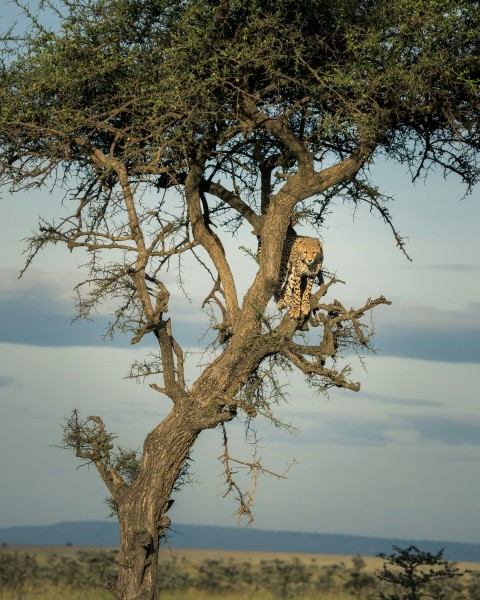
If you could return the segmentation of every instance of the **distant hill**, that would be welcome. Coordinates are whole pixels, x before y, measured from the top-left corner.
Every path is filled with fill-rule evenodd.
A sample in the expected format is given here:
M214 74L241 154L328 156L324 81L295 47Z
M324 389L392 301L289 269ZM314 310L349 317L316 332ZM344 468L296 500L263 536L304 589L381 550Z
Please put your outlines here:
M329 554L374 556L381 552L390 553L394 544L403 548L413 544L425 551L436 552L443 548L445 560L480 562L480 544L471 544L455 542L381 538L331 534L310 533L195 525L175 525L175 531L171 532L169 539L170 546L174 548L186 548L276 552ZM0 544L99 546L112 547L119 545L119 536L117 523L112 521L98 522L65 522L47 526L21 526L0 529Z

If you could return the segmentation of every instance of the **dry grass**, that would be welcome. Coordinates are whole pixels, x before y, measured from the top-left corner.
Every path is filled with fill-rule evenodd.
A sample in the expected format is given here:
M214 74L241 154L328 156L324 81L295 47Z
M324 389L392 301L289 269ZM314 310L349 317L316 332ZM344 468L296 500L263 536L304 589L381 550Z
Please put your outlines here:
M160 600L278 600L271 592L263 590L256 593L248 592L241 594L231 594L227 593L217 594L210 592L190 589L182 592L163 592L160 596ZM22 598L28 600L111 600L112 596L109 592L99 589L76 591L71 588L61 587L53 587L40 593L38 590L27 591ZM309 596L301 596L302 600L352 600L352 595L324 594L321 595L317 594ZM18 593L0 592L0 600L18 600Z
M343 555L313 554L297 553L275 552L223 551L225 550L197 550L181 549L173 551L167 548L160 551L160 560L176 557L180 564L185 562L192 565L197 565L201 563L205 560L222 560L227 561L231 559L236 562L249 562L253 566L257 566L263 561L276 559L286 561L296 558L305 564L310 564L313 560L318 567L330 565L341 564L349 565L352 557ZM375 557L362 557L366 563L366 570L372 572L383 564L382 559Z
M343 563L346 567L351 567L351 563L353 556L344 555L271 552L232 551L216 550L195 550L185 549L171 550L163 548L160 552L160 560L176 557L179 563L186 562L192 565L197 565L206 560L227 560L232 559L239 562L249 562L254 566L259 565L261 561L278 559L285 561L289 561L294 558L299 559L302 563L309 564L314 560L316 565L320 567L335 564L339 565ZM371 573L382 568L384 560L378 557L366 556L361 555L366 564L364 571ZM457 562L456 565L461 571L468 570L480 571L480 563L466 562ZM387 548L386 552L388 555L389 551Z
M258 592L246 592L242 594L232 594L228 593L216 594L211 592L194 590L190 589L185 592L180 592L176 593L170 592L166 592L160 596L161 600L278 600L279 597L268 591L263 590ZM317 592L313 595L302 595L300 600L352 600L352 596L347 594L346 595L330 594L322 594Z
M18 600L19 597L25 600L111 600L113 598L110 592L100 589L78 591L68 587L61 586L53 587L54 586L41 590L36 589L25 591L24 595L19 596L17 591L13 592L0 592L0 600Z
M343 563L347 566L351 566L352 556L341 555L274 552L263 552L216 550L176 549L163 548L160 552L160 560L168 560L175 557L180 564L184 562L195 566L206 560L227 560L232 559L239 562L249 562L254 566L259 565L261 561L277 559L287 561L297 557L303 563L308 564L313 560L318 567ZM40 563L52 555L75 557L79 552L90 551L115 550L116 548L105 547L69 546L8 545L0 548L1 552L13 552L26 553L37 556ZM382 567L383 561L380 557L362 556L366 564L365 568L366 572L373 572ZM460 562L456 565L462 570L480 570L480 563L466 562Z
M348 568L352 566L351 556L269 552L222 551L210 550L191 550L187 549L173 550L165 548L160 551L160 561L167 562L175 558L178 566L189 571L207 560L232 561L240 563L248 562L255 568L263 561L280 560L288 562L295 557L306 565L314 564L319 568L330 565L344 565ZM275 595L264 589L257 592L250 591L237 593L224 592L220 594L191 588L187 590L162 592L161 600L275 600ZM54 587L50 586L43 589L27 590L23 598L27 600L78 600L110 600L112 597L109 592L99 589L87 589L77 590L66 587ZM112 548L69 546L43 546L9 545L0 548L0 552L25 553L36 556L38 564L46 564L52 555L75 558L78 552L112 550ZM343 595L316 592L315 594L302 596L302 600L346 600L352 596L347 594ZM372 574L381 568L383 560L377 557L362 557L365 562L365 571ZM480 570L480 563L463 563L456 564L460 570ZM0 600L17 600L19 595L0 590Z
M14 545L8 544L8 545L0 547L0 552L13 552L24 553L40 557L44 556L48 558L53 555L64 556L75 558L79 551L91 551L114 550L119 548L115 548L96 546L88 546L44 545Z

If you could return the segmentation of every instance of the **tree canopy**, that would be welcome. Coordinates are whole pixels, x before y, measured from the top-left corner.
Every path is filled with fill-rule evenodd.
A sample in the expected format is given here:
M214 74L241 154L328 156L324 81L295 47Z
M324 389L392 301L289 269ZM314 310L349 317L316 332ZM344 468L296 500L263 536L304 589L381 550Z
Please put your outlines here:
M242 155L234 170L244 203L254 211L255 176L260 160L277 173L277 188L286 182L283 176L303 171L312 178L306 197L325 194L326 176L313 175L336 163L363 171L366 164L382 155L406 163L417 177L434 165L446 172L454 171L471 187L478 175L475 159L478 146L478 6L477 2L437 1L350 1L264 2L246 1L188 2L110 0L94 2L66 2L57 10L61 28L51 30L40 27L7 49L2 76L2 159L4 181L36 182L53 169L66 166L86 182L97 181L100 157L92 154L94 150L124 163L128 176L161 187L184 182L193 155L205 153L204 184L232 178L231 156ZM352 198L371 200L371 191L344 181ZM256 221L245 206L244 217ZM220 198L228 214L228 202Z
M311 299L311 315L297 319L275 313L268 306L279 279L282 248L298 221L320 233L336 200L366 204L388 224L399 248L406 253L404 242L389 216L388 200L371 179L370 164L386 159L406 165L413 179L427 176L430 170L459 177L468 193L479 180L479 88L480 2L463 0L276 0L65 0L40 4L55 16L56 26L47 26L33 13L31 27L22 35L9 30L2 38L0 85L0 183L12 192L46 184L63 189L71 214L39 225L38 233L30 238L27 265L46 244L65 244L69 250L84 249L89 257L90 278L79 285L78 315L87 317L99 302L111 297L119 300L111 326L132 333L132 344L152 333L158 342L158 355L151 362L134 364L133 375L162 377L163 383L150 385L173 400L173 410L147 437L138 469L129 453L112 454L112 439L98 416L81 423L76 412L66 429L66 444L96 465L118 509L125 563L137 565L120 575L116 597L136 597L132 591L154 581L150 566L175 486L198 434L204 429L224 425L243 410L248 423L259 412L274 420L270 402L280 394L273 371L296 368L305 374L309 383L325 391L334 386L358 390L359 384L350 380L348 366L340 366L335 357L345 348L368 348L370 332L360 319L376 305L389 302L381 296L354 310L323 298L337 279L323 280ZM192 252L213 282L204 304L213 305L212 329L218 333L214 356L194 384L186 385L183 350L174 338L175 326L168 317L169 291L162 280L173 259ZM234 258L227 256L222 239L247 223L261 248L259 265L252 260L253 283L242 299L238 296ZM249 502L233 481L225 436L226 485L238 493L242 512L249 514ZM300 337L309 325L320 329L319 342Z
M219 236L211 228L232 231L247 221L263 244L264 305L273 288L282 240L276 240L271 231L285 231L294 212L313 227L322 227L334 198L367 203L391 226L398 245L405 251L403 240L393 226L383 193L369 179L369 165L383 157L406 164L415 180L432 169L461 177L468 192L478 180L478 3L453 1L357 1L257 2L253 0L173 2L169 1L81 0L47 4L55 13L60 26L47 28L32 15L34 27L21 38L5 35L1 77L0 182L16 190L54 180L80 203L71 218L42 226L39 236L31 240L32 256L47 243L65 242L69 248L83 247L97 255L99 250L116 249L125 253L124 262L102 267L95 261L94 279L101 284L80 305L82 315L107 294L124 294L131 281L126 264L134 264L141 253L152 278L175 255L205 244L220 278L230 325L240 308L232 272L226 261ZM149 189L162 190L195 188L201 196L197 207L186 203L174 220L158 209L162 202L139 195ZM131 317L144 319L147 289L143 283L144 299L137 293L117 315L116 324L133 329ZM129 197L125 211L117 198ZM135 340L145 333L137 324Z

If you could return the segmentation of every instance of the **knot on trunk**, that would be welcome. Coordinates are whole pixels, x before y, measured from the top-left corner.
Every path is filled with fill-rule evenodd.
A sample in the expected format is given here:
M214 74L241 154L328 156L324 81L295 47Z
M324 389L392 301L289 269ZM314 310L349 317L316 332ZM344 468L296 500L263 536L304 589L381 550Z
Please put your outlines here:
M141 546L146 549L150 547L153 543L153 539L152 535L147 532L143 531L142 532L138 532L136 536L136 542Z

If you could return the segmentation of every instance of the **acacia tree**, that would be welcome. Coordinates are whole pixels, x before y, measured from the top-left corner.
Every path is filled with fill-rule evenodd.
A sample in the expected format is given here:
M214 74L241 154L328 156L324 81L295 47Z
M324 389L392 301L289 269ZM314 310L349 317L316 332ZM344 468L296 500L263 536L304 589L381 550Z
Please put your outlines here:
M392 554L388 555L381 553L377 556L385 560L381 571L377 572L376 575L380 581L386 581L402 588L406 592L399 595L395 593L387 595L381 592L379 596L381 600L420 600L425 597L440 600L450 596L451 590L446 589L446 581L456 579L465 575L458 568L443 559L443 549L434 554L419 550L416 546L412 545L404 549L394 545ZM439 581L441 586L438 590L433 589Z
M158 346L156 357L132 366L132 377L159 376L150 386L173 402L169 414L146 436L139 463L131 451L116 449L99 415L82 420L75 412L65 427L65 445L96 466L112 497L121 529L120 571L113 593L119 599L152 599L156 593L158 541L171 521L166 515L196 439L203 429L221 427L224 433L227 486L238 496L240 514L249 514L251 498L235 483L227 442L227 423L242 414L248 424L260 413L273 420L272 404L281 392L275 372L298 368L312 387L325 391L334 386L356 391L360 387L340 358L343 349L368 347L370 333L360 318L386 299L380 297L348 311L338 300L324 300L336 278L322 279L310 300L311 314L296 319L268 307L277 284L284 241L297 222L321 231L335 199L367 205L384 219L401 251L406 249L388 213L387 200L369 178L369 164L385 157L408 166L414 179L434 170L459 175L469 190L478 181L479 2L462 0L308 0L299 3L288 0L64 0L41 5L55 13L56 25L48 28L33 14L27 34L17 37L10 31L3 38L0 96L0 180L11 192L52 183L63 190L72 214L39 225L38 233L30 238L27 266L47 244L63 244L70 250L84 250L89 258L89 278L78 286L78 316L88 316L98 303L114 297L118 302L110 329L130 332L134 344L148 334ZM168 318L169 296L164 273L179 256L195 255L213 284L204 304L212 306L212 328L216 333L212 359L194 383L186 385L184 351L175 338L175 324ZM252 285L239 299L234 257L226 254L222 240L246 223L253 233ZM258 266L254 260L257 240L262 247ZM250 465L256 475L262 468L256 460ZM301 336L311 325L311 337Z

